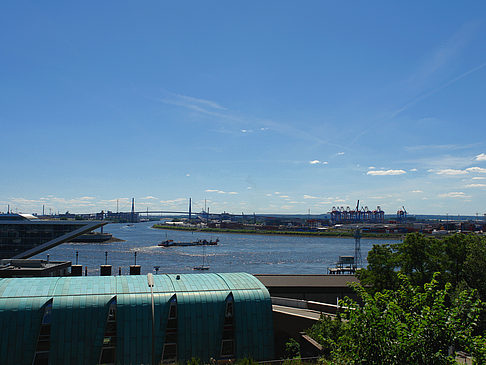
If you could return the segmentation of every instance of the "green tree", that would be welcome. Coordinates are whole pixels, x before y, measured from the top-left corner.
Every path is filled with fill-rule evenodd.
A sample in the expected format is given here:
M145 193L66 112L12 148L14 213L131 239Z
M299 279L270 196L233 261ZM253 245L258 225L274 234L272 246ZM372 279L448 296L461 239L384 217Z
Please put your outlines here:
M309 329L306 332L307 334L319 343L322 346L324 355L329 355L332 350L336 348L339 338L344 335L345 331L349 330L349 327L347 326L347 322L341 320L341 318L339 315L333 318L322 314L320 320Z
M374 244L367 257L368 267L365 269L358 270L356 274L362 285L368 287L371 292L375 292L387 289L394 289L398 287L398 278L396 270L398 262L397 259L397 255L394 249L394 245L385 244L381 245Z
M413 284L422 286L426 283L431 281L432 277L435 272L441 271L441 266L440 264L443 260L443 246L439 240L435 238L430 238L418 233L407 234L402 243L396 245L397 255L397 262L401 272L408 276L410 280Z
M286 342L285 347L285 354L286 358L291 359L296 358L300 358L300 344L294 338L290 338L289 341Z
M358 271L357 275L363 285L372 293L387 289L394 289L398 287L397 273L399 272L406 275L412 284L421 286L432 280L434 272L442 272L441 283L450 282L454 288L459 285L477 289L482 300L486 302L486 238L480 236L463 234L459 233L442 239L427 237L418 233L407 234L403 242L395 244L374 245L368 254L368 267Z
M347 298L342 303L345 307L345 316L348 321L346 332L336 340L336 347L332 354L336 363L361 364L455 364L454 348L458 346L473 353L477 364L486 362L484 350L484 338L473 335L473 330L478 321L478 317L482 304L473 291L462 291L454 301L450 302L451 283L440 288L436 273L431 282L421 287L412 286L407 277L400 274L398 291L385 290L371 295L359 284L353 285L363 301L363 306Z

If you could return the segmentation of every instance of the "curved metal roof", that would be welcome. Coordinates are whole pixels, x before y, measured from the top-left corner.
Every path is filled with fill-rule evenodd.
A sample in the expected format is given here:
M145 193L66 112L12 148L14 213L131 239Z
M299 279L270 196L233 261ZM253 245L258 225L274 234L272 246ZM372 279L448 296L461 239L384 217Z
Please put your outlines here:
M43 297L50 297L80 295L107 295L149 293L151 292L146 276L104 276L33 278L10 278L0 279L0 298ZM206 292L244 290L255 290L268 292L263 284L252 275L245 273L209 273L205 274L163 274L154 276L154 285L153 290L154 294L160 293Z
M52 325L49 356L50 363L97 363L103 340L103 333L108 311L109 302L116 297L117 313L117 337L116 356L118 364L151 363L152 340L154 342L154 358L161 359L170 300L174 293L177 297L178 327L178 361L183 363L195 356L206 362L212 357L217 357L221 350L222 333L226 298L231 293L234 299L235 323L235 357L250 357L256 360L271 359L273 352L273 333L271 301L268 291L258 279L247 273L206 273L202 274L166 274L153 276L154 318L151 313L151 292L146 276L25 278L0 278L0 357L5 364L32 364L44 306L52 299ZM151 328L152 319L154 323L154 339Z

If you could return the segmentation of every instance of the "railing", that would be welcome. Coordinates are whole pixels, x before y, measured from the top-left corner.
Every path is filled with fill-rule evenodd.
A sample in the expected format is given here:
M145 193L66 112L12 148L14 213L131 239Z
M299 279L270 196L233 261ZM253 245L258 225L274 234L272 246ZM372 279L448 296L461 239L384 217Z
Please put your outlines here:
M343 307L336 305L327 303L323 303L312 301L308 301L288 298L276 297L271 297L272 304L277 305L296 308L302 309L306 309L331 314L336 314Z

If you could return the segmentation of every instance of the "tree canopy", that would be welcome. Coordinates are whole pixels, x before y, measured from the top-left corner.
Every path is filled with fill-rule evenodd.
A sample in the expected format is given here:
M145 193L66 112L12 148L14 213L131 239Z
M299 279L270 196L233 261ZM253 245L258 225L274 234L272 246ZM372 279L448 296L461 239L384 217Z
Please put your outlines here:
M368 254L368 267L357 272L360 282L371 292L376 292L386 289L396 289L398 284L398 272L406 275L412 285L422 286L426 283L431 281L435 272L441 272L442 274L439 280L443 283L450 282L453 288L460 286L477 289L482 300L486 301L486 238L476 235L457 234L443 238L428 237L418 233L413 233L407 235L402 243L382 245L374 245Z
M339 318L335 320L323 319L309 331L310 335L330 350L330 360L335 364L455 364L455 348L465 349L474 355L474 361L478 364L486 363L486 343L484 338L473 334L482 305L474 291L463 291L452 300L450 296L451 284L441 285L438 280L440 276L437 272L430 282L421 287L411 285L409 279L403 274L398 274L398 288L394 290L384 290L373 295L369 293L359 284L354 285L363 303L359 305L348 298L341 302L345 309L343 316L344 322Z

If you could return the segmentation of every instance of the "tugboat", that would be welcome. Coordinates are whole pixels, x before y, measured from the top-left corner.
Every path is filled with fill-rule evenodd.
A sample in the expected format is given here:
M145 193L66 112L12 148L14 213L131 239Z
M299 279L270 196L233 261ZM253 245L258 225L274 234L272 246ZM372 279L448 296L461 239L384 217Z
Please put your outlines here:
M158 246L163 247L167 247L188 246L211 246L216 245L219 243L219 239L213 240L215 241L211 240L208 241L204 239L205 240L199 240L191 242L175 242L172 240L165 240L158 244Z

